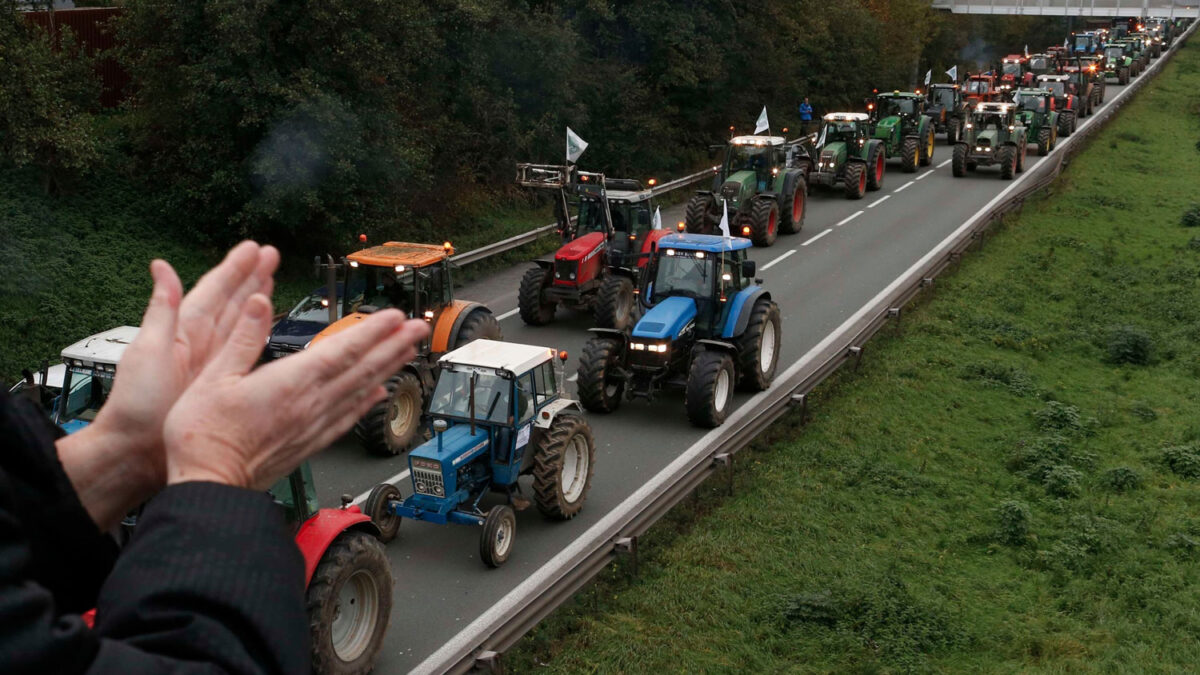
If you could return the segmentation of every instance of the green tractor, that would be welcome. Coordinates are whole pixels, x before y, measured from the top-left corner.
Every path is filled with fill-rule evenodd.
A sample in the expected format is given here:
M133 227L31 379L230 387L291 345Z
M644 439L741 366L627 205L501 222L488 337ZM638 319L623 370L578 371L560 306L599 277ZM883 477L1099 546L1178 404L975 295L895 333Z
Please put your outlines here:
M810 184L834 187L838 182L842 182L847 198L860 200L867 192L881 189L885 168L886 152L882 141L869 137L869 117L866 113L843 112L825 114L817 142L818 158L816 167L809 175Z
M1043 89L1022 88L1014 92L1013 99L1017 106L1017 122L1024 126L1027 132L1026 143L1037 143L1037 155L1046 156L1056 147L1058 136L1058 113L1054 108L1054 97L1051 92Z
M728 206L731 230L736 234L747 237L758 247L772 246L779 233L794 234L800 231L804 223L807 189L807 176L812 168L811 152L805 146L811 145L810 136L791 141L778 136L747 135L734 137L726 146L725 159L713 180L711 191L698 191L688 202L685 215L686 230L691 233L716 234L723 214L723 203Z
M966 126L963 140L955 146L952 165L953 177L964 177L966 173L975 171L978 166L999 165L1001 179L1009 180L1024 169L1027 133L1016 116L1017 107L1014 103L994 102L983 102L976 105Z
M1137 65L1137 70L1140 74L1150 63L1150 55L1147 49L1144 38L1133 36L1127 36L1119 41L1126 45L1130 56Z
M903 171L910 173L916 172L919 166L928 166L932 160L935 144L935 126L932 119L925 114L925 98L921 93L895 91L891 93L877 94L868 103L871 125L871 137L883 142L887 157L899 157Z
M931 118L936 133L945 133L947 144L954 145L961 136L967 115L968 106L961 86L955 83L931 84L926 94L925 115Z
M1139 72L1138 67L1130 55L1126 44L1118 42L1110 42L1105 44L1103 51L1105 58L1105 79L1116 78L1118 85L1126 85L1132 77L1136 77Z

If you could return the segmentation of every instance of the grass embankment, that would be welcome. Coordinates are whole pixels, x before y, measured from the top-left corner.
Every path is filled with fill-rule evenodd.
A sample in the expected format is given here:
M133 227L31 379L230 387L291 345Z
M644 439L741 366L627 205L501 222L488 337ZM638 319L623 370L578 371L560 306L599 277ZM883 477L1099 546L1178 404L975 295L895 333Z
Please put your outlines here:
M802 430L793 415L738 461L734 497L720 498L724 487L709 486L698 506L684 507L643 541L640 578L611 574L547 622L506 658L515 673L548 663L553 672L956 672L1193 671L1200 660L1200 229L1181 226L1181 216L1200 196L1200 42L1193 41L1113 124L1092 141L1049 192L1033 200L957 272L939 281L937 294L873 341L858 373L842 372L818 391L814 417Z
M62 196L46 196L37 177L29 172L0 171L0 288L0 379L13 382L23 368L36 368L44 358L56 363L62 349L78 339L118 325L138 325L150 288L147 263L155 257L165 258L175 266L187 286L221 258L224 251L194 244L170 222L153 212L146 199L129 182L115 175L95 179ZM512 207L488 210L481 205L479 214L453 228L430 228L430 242L452 238L459 251L466 251L552 221L551 209ZM311 272L311 254L286 256L274 298L277 311L285 311L320 283ZM553 237L463 270L457 276L459 281L505 264L521 260L552 245ZM284 250L303 249L302 243L288 242L281 245Z

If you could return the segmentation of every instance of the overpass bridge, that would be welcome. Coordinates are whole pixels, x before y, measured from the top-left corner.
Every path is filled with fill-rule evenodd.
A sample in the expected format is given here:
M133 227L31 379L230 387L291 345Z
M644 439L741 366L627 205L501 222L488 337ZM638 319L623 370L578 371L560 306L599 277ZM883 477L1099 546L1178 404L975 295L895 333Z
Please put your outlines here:
M1200 13L1200 0L932 0L933 8L964 14L994 14L1096 17L1134 16L1180 18L1196 18Z

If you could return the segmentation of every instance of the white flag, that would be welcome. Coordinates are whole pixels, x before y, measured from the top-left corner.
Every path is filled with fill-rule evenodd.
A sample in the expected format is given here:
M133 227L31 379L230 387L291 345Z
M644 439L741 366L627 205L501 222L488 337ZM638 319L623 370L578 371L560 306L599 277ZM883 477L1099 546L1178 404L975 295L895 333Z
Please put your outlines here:
M1070 47L1070 42L1069 38L1068 38L1064 40L1064 46L1063 44L1064 49L1069 49Z
M951 70L946 71L946 75L954 82L957 82L957 64L950 69Z
M1027 59L1029 56L1029 51L1027 43L1024 47L1024 55Z
M756 123L756 127L754 133L757 134L769 129L769 125L766 106L764 106L760 115Z
M723 236L727 239L731 238L731 234L729 226L728 211L727 202L723 201L723 215L719 224L719 228Z
M568 164L573 164L589 145L568 127L566 128L566 159Z
M657 207L652 220L652 230L658 230L662 229L661 207Z
M931 83L932 71L933 70L928 70L924 80L924 84L927 86Z

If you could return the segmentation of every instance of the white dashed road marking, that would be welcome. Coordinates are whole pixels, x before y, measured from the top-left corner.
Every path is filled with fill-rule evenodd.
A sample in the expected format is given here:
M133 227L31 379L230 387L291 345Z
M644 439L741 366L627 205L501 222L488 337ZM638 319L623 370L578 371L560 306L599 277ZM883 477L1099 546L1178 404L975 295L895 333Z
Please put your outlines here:
M841 227L855 218L863 214L866 211L860 210L853 214L840 221L841 222L836 223L835 227Z
M868 205L867 208L874 208L874 207L890 198L890 194L882 197L874 202Z
M765 270L769 269L786 258L794 254L797 250L793 249L786 252L769 262L763 265L761 269Z
M909 182L893 190L893 193L897 193L909 187L915 183L915 181L909 181Z
M825 230L819 234L804 242L801 246L807 246L812 243L828 234L832 232L832 228L830 228Z

